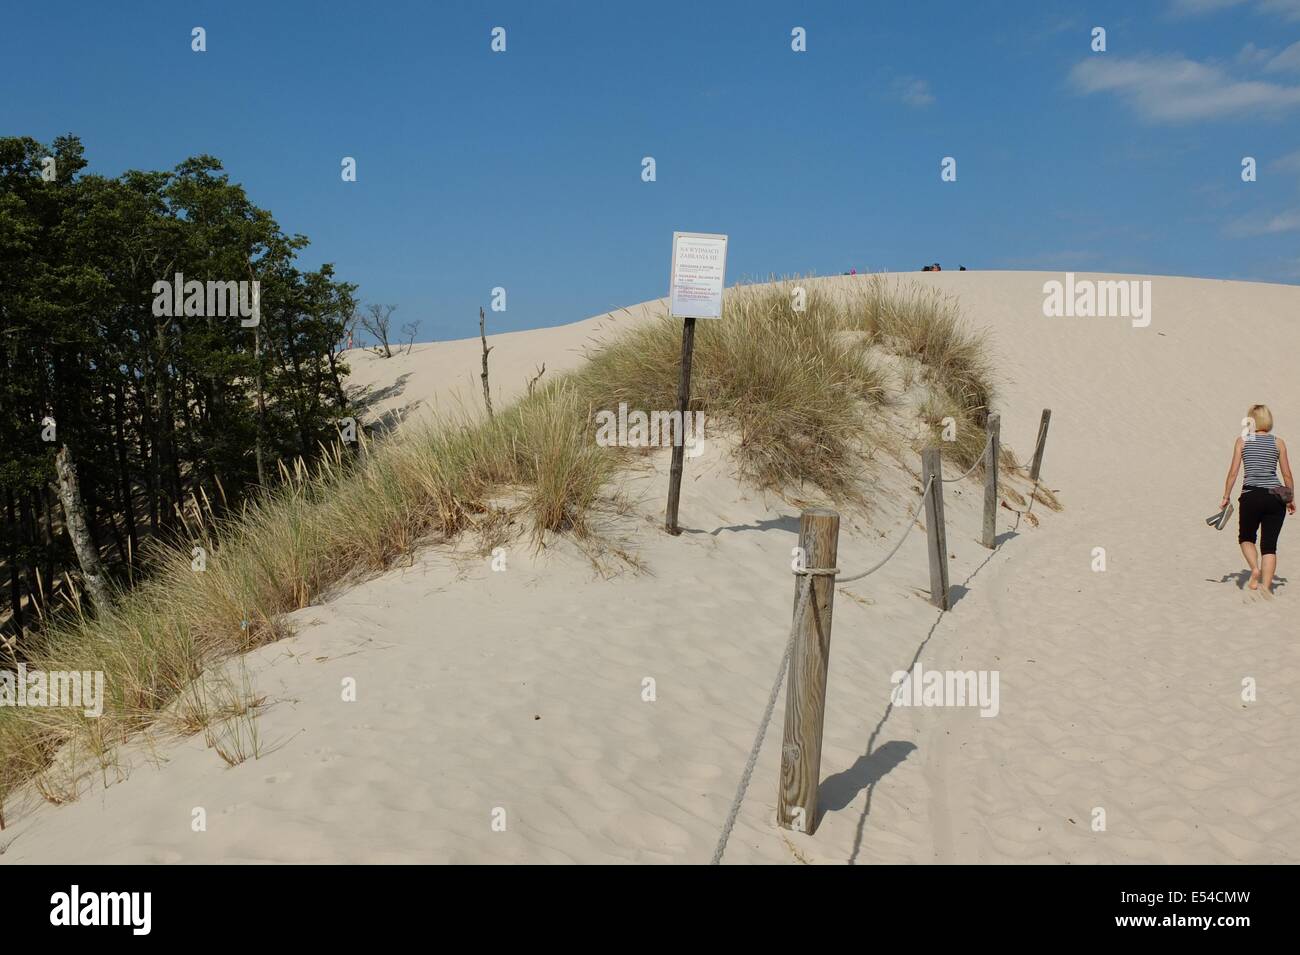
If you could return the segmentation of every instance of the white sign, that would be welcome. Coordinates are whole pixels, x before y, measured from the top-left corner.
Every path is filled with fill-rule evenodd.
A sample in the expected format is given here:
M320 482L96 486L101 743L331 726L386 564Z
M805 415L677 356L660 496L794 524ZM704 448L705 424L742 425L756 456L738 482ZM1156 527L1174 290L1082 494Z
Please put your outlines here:
M671 317L721 318L727 246L727 235L674 232L669 302Z

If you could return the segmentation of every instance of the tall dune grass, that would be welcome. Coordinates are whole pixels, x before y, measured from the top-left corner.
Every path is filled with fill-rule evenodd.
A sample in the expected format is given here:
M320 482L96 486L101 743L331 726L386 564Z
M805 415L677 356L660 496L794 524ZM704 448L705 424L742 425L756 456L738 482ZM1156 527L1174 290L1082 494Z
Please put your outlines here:
M943 416L953 416L957 422L956 443L944 444L945 455L964 469L974 464L984 447L986 426L994 396L994 365L987 334L970 330L963 321L956 300L936 290L919 286L891 285L880 276L872 276L862 293L849 297L848 308L851 323L890 350L919 360L925 369L932 397L926 411L937 441Z
M809 481L833 496L850 495L862 470L855 454L871 436L872 423L862 409L881 403L885 381L860 341L848 339L842 334L850 329L850 316L840 300L808 282L804 310L795 312L792 293L801 283L787 282L773 285L744 287L728 292L723 320L697 320L691 387L691 409L706 412L706 428L720 424L735 428L739 438L739 462L749 478L766 487L783 488ZM614 410L621 401L641 410L675 408L682 334L680 321L662 317L633 329L595 354L577 376L583 393L594 408Z
M593 413L623 403L648 411L675 408L682 325L665 317L642 324L598 349L581 369L542 386L488 420L446 419L350 454L336 448L309 473L300 465L236 517L218 523L194 506L192 539L155 554L153 574L101 616L62 621L31 638L25 648L31 670L104 670L106 695L103 717L93 721L74 709L0 708L0 822L5 797L29 779L51 800L76 797L50 776L51 761L61 749L94 756L102 768L111 764L115 745L149 726L191 734L206 724L187 690L212 663L280 638L282 614L310 605L328 587L356 573L379 571L424 541L449 540L475 528L493 527L505 512L540 541L549 532L589 537L595 508L610 492L625 453L595 445ZM986 342L965 330L951 301L922 293L896 290L874 280L834 294L812 281L730 289L723 321L698 321L691 405L739 435L738 462L751 481L777 489L811 482L832 497L852 497L886 392L885 377L871 358L872 348L885 348L922 361L932 389L972 433L982 428L993 395ZM797 283L807 289L806 309L795 311L791 293ZM205 548L206 569L194 570L192 546ZM959 463L968 464L979 451L958 448Z

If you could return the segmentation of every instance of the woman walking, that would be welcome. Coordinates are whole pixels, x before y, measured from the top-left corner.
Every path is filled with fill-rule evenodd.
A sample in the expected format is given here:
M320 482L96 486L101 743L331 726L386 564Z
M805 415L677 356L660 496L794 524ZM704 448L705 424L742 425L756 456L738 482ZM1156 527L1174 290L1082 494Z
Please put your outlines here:
M1239 544L1250 569L1249 588L1271 597L1277 561L1276 555L1278 539L1286 515L1295 513L1294 482L1284 441L1272 434L1273 418L1267 406L1257 403L1249 409L1246 435L1237 437L1220 507L1226 509L1238 474L1244 468L1242 493L1239 499ZM1282 481L1276 475L1280 465ZM1257 532L1259 536L1258 553L1256 547Z

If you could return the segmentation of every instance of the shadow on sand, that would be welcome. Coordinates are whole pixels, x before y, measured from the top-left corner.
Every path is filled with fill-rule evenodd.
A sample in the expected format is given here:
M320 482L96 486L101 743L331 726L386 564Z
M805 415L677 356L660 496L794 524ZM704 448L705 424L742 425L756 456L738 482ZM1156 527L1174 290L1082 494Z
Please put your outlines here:
M1249 579L1249 569L1244 569L1238 572L1225 574L1220 578L1205 578L1206 582L1219 583L1234 583L1238 590L1245 590ZM1274 574L1274 594L1288 583L1288 578Z
M737 532L748 531L784 531L799 534L800 516L795 516L784 516L774 519L765 519L754 523L748 524L725 526L709 531L694 528L682 527L682 532L692 534L705 534L716 537L725 531Z
M347 396L358 417L372 411L375 405L401 395L411 374L409 372L399 376L390 384L380 389L362 388L349 388ZM363 424L368 436L381 436L392 432L418 406L419 402L414 402L401 407L391 409Z
M891 698L869 738L863 755L858 758L849 770L826 777L819 790L818 820L826 813L847 807L860 791L866 790L866 798L863 809L858 819L849 864L856 864L861 850L865 829L877 783L917 748L915 744L892 740L876 748L876 741L893 711L894 703ZM950 609L971 589L967 586L976 576L1001 550L1004 543L1016 537L1020 519L1017 515L1015 528L995 537L995 547L961 584L950 586ZM917 647L906 670L909 674L913 671L925 648L950 610L938 612L932 625ZM862 779L862 785L854 789L852 780Z
M860 792L874 785L889 772L904 761L918 747L910 741L891 740L868 754L859 756L851 767L841 772L833 774L822 781L819 787L818 812L818 822L827 812L841 810L848 807Z

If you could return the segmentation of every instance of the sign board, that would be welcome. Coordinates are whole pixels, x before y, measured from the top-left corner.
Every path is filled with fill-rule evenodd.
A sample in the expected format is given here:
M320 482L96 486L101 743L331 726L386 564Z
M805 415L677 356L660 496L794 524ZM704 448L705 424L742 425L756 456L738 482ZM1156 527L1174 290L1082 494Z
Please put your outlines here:
M669 301L670 316L678 318L721 318L727 246L727 235L674 232Z

